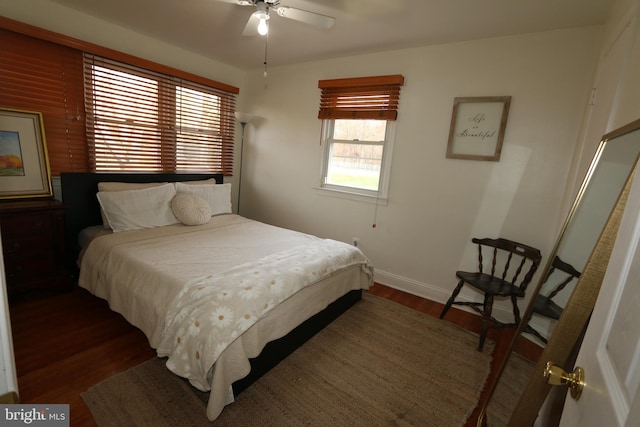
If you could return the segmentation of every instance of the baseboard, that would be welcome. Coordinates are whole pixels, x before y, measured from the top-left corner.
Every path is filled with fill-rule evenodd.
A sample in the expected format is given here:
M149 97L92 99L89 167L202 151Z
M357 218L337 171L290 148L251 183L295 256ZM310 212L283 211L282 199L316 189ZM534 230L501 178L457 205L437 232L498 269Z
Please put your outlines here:
M378 283L405 292L439 303L445 304L451 294L455 285L455 276L452 280L452 283L445 288L438 286L422 282L392 273L387 272L376 269L374 273L374 280ZM507 322L513 322L513 315L510 301L503 307L501 301L494 304L493 310L493 314L496 319ZM475 302L482 302L480 292L477 300L465 295L464 290L458 297L458 301ZM463 306L457 306L457 308L474 313L473 309ZM525 306L520 305L521 312L524 312Z

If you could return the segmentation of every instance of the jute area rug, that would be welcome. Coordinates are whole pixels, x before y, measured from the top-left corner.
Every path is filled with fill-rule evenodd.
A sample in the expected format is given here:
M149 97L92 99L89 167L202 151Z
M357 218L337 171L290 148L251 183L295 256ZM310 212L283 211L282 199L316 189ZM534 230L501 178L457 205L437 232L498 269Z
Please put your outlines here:
M491 399L487 407L487 413L486 418L488 427L503 427L507 426L511 416L530 378L534 374L535 363L531 361L527 360L516 354L512 354L509 359Z
M373 426L405 425L426 426L462 426L474 408L489 372L494 342L486 341L484 352L477 352L478 336L448 322L425 315L388 300L365 294L360 301L237 397L213 424L217 426ZM99 426L211 426L204 413L208 394L199 392L166 369L163 359L156 358L106 380L81 395Z

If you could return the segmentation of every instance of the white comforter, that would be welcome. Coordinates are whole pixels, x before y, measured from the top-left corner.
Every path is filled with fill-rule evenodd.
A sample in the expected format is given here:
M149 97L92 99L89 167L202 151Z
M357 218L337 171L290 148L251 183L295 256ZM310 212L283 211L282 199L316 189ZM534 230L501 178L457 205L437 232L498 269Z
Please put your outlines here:
M111 307L144 332L160 356L169 356L167 366L202 390L212 389L207 412L210 419L215 419L226 403L232 401L229 390L232 383L249 373L249 358L257 356L266 342L280 337L351 289L367 288L372 280L372 268L360 251L346 244L271 226L234 215L221 215L204 226L187 227L180 224L159 228L112 234L98 238L89 245L82 259L79 284L98 296L107 299Z

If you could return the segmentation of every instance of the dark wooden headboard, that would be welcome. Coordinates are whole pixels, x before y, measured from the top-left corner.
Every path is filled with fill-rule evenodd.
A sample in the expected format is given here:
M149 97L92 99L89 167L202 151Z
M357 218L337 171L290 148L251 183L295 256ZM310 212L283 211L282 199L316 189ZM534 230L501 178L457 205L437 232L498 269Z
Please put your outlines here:
M223 184L223 174L182 174L160 173L88 173L62 172L60 176L63 202L66 208L65 219L65 233L66 245L70 261L74 264L78 251L77 238L79 233L83 228L94 225L98 225L102 223L99 203L96 196L99 182L125 182L138 183L161 182L172 182L202 180L214 178L218 184Z

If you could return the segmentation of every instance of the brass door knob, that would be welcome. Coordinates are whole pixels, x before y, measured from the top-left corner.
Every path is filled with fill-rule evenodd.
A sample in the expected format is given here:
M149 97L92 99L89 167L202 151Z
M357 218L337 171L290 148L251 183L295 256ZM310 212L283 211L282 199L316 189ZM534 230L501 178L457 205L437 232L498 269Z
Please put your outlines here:
M585 384L585 376L584 369L580 367L576 367L572 373L568 373L558 366L551 362L547 362L544 372L544 377L547 383L551 385L568 385L572 398L577 401L580 397Z

